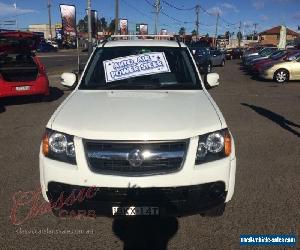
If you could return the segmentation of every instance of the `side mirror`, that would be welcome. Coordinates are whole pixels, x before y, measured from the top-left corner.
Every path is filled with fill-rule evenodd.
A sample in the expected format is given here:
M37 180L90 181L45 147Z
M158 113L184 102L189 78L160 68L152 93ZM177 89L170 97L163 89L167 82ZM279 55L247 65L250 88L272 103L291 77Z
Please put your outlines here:
M71 88L74 86L77 80L77 78L76 74L72 73L63 73L61 76L61 84L64 86Z
M209 86L209 87L213 88L211 87L215 87L219 85L219 74L217 73L209 73L208 75L207 73L206 79L207 83Z

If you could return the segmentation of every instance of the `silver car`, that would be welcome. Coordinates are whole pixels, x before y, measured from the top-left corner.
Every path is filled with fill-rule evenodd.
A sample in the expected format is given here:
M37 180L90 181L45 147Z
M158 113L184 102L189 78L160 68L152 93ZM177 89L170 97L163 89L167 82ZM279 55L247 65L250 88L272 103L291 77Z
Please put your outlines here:
M211 64L214 66L225 66L225 54L223 53L219 50L212 50L210 51L211 57Z

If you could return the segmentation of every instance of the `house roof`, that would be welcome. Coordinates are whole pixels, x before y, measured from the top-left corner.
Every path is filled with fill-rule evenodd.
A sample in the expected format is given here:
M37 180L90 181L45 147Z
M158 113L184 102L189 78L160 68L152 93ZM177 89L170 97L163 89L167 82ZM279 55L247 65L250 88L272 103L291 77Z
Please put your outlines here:
M266 30L260 33L260 35L278 35L280 34L281 26L276 26L278 27L274 27L268 30ZM299 33L296 32L288 28L287 29L287 35L298 36L299 36Z

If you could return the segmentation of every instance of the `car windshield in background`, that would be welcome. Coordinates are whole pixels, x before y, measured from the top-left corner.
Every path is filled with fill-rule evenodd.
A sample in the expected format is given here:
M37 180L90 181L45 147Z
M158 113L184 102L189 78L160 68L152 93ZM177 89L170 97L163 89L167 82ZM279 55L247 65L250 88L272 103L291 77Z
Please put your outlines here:
M79 89L99 90L103 89L158 89L182 90L202 89L201 84L194 65L187 48L161 47L130 47L125 46L123 47L112 47L99 48L95 51L80 85Z
M35 66L35 63L30 53L20 53L14 54L16 53L12 53L6 54L8 53L4 53L0 55L0 70L4 69L6 67L12 67L29 66Z
M201 48L199 49L200 48L196 49L196 51L197 55L201 56L202 54L204 56L209 54L209 50L206 48Z
M269 57L274 60L275 60L279 59L287 54L287 52L283 50L281 51L277 51L273 52L271 56Z
M260 52L262 53L259 53L261 57L262 56L267 56L273 53L275 49L267 49L263 51Z

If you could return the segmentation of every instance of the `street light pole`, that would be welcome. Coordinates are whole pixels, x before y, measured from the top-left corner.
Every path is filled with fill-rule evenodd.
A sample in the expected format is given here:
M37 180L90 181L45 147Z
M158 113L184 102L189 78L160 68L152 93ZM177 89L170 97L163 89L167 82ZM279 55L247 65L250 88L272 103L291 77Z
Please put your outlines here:
M156 0L155 7L155 32L154 32L157 36L158 32L158 23L160 8L160 0Z
M199 23L200 25L199 19L200 5L196 5L196 9L195 7L196 13L196 23L195 21L196 27L196 31L197 35L196 35L198 39L199 35Z
M115 0L115 27L114 34L117 35L118 33L119 17L119 1L117 0Z
M91 14L91 0L87 0L87 4L88 18L88 54L91 55L93 49L92 46L92 31Z
M217 38L218 32L219 20L220 14L218 11L217 16L216 24L215 39L215 47L217 47Z
M47 4L48 11L49 25L49 30L50 40L52 40L52 29L51 25L52 27L51 22L51 0L48 0L48 6Z

